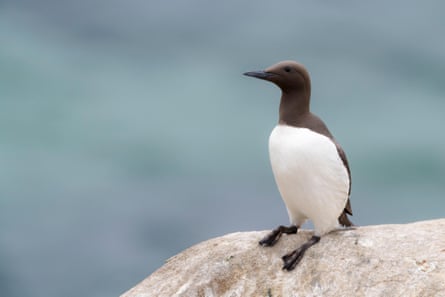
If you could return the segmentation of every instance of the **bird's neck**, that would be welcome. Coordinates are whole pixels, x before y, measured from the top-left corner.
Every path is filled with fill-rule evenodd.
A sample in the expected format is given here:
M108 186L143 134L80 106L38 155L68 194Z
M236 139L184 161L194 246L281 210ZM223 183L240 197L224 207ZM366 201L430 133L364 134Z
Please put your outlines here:
M282 92L281 100L279 110L279 123L282 124L294 126L299 126L300 122L304 116L310 113L310 94L304 90L298 90L287 92Z

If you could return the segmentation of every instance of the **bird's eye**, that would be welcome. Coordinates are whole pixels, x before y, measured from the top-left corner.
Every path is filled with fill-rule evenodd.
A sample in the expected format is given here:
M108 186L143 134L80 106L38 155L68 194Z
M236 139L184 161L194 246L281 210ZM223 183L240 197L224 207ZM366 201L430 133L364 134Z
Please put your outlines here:
M285 67L284 68L285 72L290 72L291 71L291 67L287 66Z

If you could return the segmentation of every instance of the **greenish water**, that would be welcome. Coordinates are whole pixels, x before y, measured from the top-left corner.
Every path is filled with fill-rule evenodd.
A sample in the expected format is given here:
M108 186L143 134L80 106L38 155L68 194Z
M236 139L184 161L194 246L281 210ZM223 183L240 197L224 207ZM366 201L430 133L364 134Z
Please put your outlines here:
M246 3L227 1L219 3L168 1L24 1L0 1L0 165L0 288L3 296L118 296L160 266L164 260L187 247L208 238L236 231L269 229L288 220L270 171L267 150L267 138L277 119L279 91L271 85L243 77L241 73L266 67L282 59L295 59L305 64L312 75L313 111L324 119L347 153L353 174L352 203L355 223L360 225L408 222L445 217L445 41L443 34L445 5L440 1L398 1L361 4L340 1L336 4L283 1L280 7L269 1Z

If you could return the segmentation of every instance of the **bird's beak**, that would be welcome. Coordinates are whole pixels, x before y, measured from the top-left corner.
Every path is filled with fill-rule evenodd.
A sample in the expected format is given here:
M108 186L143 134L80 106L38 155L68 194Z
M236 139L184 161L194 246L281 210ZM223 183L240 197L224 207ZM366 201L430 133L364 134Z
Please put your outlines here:
M250 72L245 72L244 75L261 79L268 80L273 76L274 76L274 74L266 71L252 71Z

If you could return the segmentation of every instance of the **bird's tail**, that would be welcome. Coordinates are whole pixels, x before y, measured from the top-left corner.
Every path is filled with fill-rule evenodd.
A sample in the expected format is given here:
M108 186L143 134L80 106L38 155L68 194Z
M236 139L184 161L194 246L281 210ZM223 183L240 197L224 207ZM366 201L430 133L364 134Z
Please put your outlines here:
M354 225L349 219L347 214L345 210L344 210L338 219L339 222L342 226L347 227L354 226Z

